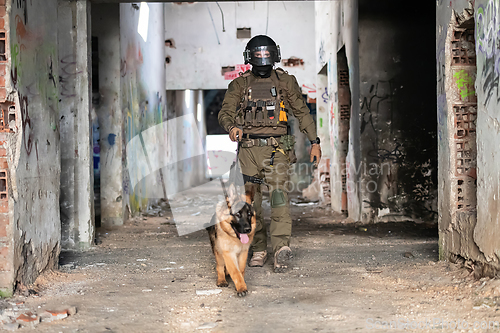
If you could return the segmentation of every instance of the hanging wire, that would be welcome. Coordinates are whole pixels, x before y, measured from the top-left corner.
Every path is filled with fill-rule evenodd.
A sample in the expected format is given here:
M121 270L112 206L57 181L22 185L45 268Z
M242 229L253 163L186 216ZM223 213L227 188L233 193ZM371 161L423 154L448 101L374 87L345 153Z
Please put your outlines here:
M221 12L222 18L222 22L223 32L225 32L224 19L224 15L222 9L217 1L216 3L218 6Z
M206 5L211 19L214 29L214 31L215 31L218 43L220 46L220 42L217 32L213 18L209 7L208 4Z

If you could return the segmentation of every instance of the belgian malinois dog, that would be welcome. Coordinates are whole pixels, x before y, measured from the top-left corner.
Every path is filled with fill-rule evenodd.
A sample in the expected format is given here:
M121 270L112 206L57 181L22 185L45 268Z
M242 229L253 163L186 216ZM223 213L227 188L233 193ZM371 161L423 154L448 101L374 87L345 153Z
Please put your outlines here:
M226 275L229 274L235 285L238 296L242 297L247 295L248 291L244 279L245 269L247 262L248 251L253 239L255 233L256 223L256 215L252 205L255 190L246 191L245 195L238 195L234 186L232 184L229 189L229 195L226 194L226 200L218 204L216 208L216 212L212 218L211 226L207 228L213 252L216 259L217 283L217 287L227 287Z

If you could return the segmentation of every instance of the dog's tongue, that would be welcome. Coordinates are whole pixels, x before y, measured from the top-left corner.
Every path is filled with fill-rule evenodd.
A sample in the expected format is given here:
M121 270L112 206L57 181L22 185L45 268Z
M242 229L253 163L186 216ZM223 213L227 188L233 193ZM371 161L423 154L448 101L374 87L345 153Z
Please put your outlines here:
M240 234L240 239L241 243L245 244L249 242L249 238L247 234Z

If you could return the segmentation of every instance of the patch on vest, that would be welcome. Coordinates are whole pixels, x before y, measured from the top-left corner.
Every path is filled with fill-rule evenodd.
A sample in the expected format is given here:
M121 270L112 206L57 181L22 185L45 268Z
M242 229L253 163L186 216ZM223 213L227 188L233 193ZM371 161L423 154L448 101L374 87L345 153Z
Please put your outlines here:
M273 82L271 81L263 81L265 82L260 82L251 86L251 99L254 100L268 100L275 99L272 95L271 90L274 86Z

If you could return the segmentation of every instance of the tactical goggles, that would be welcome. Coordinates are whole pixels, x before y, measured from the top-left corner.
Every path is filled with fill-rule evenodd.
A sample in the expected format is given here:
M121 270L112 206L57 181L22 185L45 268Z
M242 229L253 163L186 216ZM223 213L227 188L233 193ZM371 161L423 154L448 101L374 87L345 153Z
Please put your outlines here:
M279 46L260 46L250 49L246 49L243 54L244 56L245 64L249 63L253 65L258 66L272 65L275 63L280 62L281 58Z

